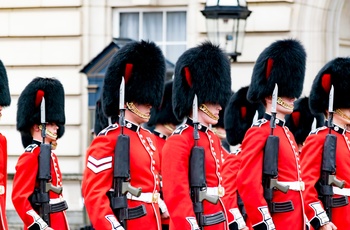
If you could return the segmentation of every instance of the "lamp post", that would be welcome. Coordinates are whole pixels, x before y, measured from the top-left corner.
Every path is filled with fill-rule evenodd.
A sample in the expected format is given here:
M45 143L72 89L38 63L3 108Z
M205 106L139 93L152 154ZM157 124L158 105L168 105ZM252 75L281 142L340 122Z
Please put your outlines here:
M206 4L205 9L200 12L206 17L207 25L207 31L209 40L214 44L219 45L227 54L233 62L237 61L237 56L241 55L242 50L243 46L243 42L245 31L246 19L250 16L251 12L248 8L245 0L207 0Z

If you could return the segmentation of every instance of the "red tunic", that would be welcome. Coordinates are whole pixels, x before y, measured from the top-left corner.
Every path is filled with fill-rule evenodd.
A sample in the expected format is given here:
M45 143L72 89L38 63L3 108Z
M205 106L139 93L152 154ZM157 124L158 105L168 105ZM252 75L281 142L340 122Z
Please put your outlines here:
M35 224L39 226L39 229L44 229L43 219L35 212L28 199L33 193L34 189L38 187L38 184L36 180L38 169L38 158L40 151L40 143L36 142L28 146L25 151L19 158L16 167L16 171L13 182L12 202L17 212L24 224L24 229L27 229ZM50 227L56 230L68 230L69 227L65 211L50 214ZM53 186L62 187L62 175L59 166L57 156L51 151L51 176L52 178L51 183ZM51 201L55 201L52 199L63 199L62 194L60 195L50 191L49 196Z
M306 222L304 213L302 192L298 191L290 190L285 194L278 190L273 191L273 202L281 202L292 201L294 206L294 210L288 212L276 213L270 214L267 207L267 203L263 195L262 177L263 163L264 147L271 130L270 126L269 115L265 114L265 118L258 121L248 130L242 143L241 167L238 174L237 181L238 190L246 209L247 214L255 230L256 229L264 229L291 230L300 230L305 229ZM298 149L292 134L280 119L276 119L277 126L274 130L274 135L279 137L278 164L278 181L285 182L296 182L301 181Z
M223 199L224 204L227 211L228 221L229 225L236 223L240 230L244 225L245 225L252 230L251 223L244 223L244 220L238 206L237 197L238 199L237 192L237 185L236 181L241 162L240 156L241 151L239 148L237 151L228 155L224 162L222 170L223 180L223 185L225 188L225 195Z
M0 230L7 230L8 228L7 220L6 215L6 197L7 177L7 141L5 137L0 132Z
M162 162L162 151L163 147L166 142L167 136L163 134L156 131L153 131L154 134L156 139L156 144L157 150L158 148L160 162ZM161 219L162 225L167 225L168 227L170 220L170 218L163 218ZM162 198L163 200L163 195ZM162 190L162 188L160 189ZM162 193L162 191L160 192ZM163 210L162 212L164 212ZM161 172L160 173L161 175ZM162 187L162 184L161 185Z
M179 229L184 230L189 230L198 229L198 225L196 219L190 195L189 176L189 166L191 149L194 145L193 133L194 129L190 124L189 118L187 123L177 128L173 135L168 138L162 150L163 156L162 164L163 190L165 202L167 204L170 216L170 229L175 230ZM199 135L198 146L204 147L205 153L205 164L207 187L222 187L222 182L221 171L223 156L225 150L222 148L220 139L210 130L206 126L199 125ZM215 205L203 200L204 212L205 215L212 214L222 211L227 219L225 208L221 199L219 199L219 202ZM214 225L204 227L205 230L219 230L228 229L227 221Z
M329 131L327 127L323 127L314 131L308 136L302 149L301 160L304 174L303 179L306 184L306 190L304 196L306 214L311 223L315 228L328 222L329 220L323 208L322 202L318 198L317 192L314 186L320 178L321 173L322 157L324 142ZM345 184L344 189L350 189L350 175L349 171L350 165L350 147L349 143L350 133L335 125L332 134L335 134L337 138L336 149L336 177L340 180L344 180ZM342 207L332 208L332 221L336 226L338 230L348 230L350 227L350 204ZM335 199L341 195L334 195Z
M98 136L93 141L87 151L87 164L84 172L82 184L82 190L87 211L92 224L95 230L115 229L120 224L110 207L110 202L106 193L112 189L113 181L114 151L117 143L117 138L120 133L120 128L117 124L113 124L100 132ZM153 134L145 129L126 120L126 125L124 129L124 134L130 136L130 169L131 185L137 188L142 187L142 193L159 193L160 188L159 183L159 169L160 165L158 152L155 147L156 143ZM128 207L135 207L143 204L148 212L145 216L127 221L127 229L152 230L161 230L161 223L158 203L147 203L142 201L128 200Z

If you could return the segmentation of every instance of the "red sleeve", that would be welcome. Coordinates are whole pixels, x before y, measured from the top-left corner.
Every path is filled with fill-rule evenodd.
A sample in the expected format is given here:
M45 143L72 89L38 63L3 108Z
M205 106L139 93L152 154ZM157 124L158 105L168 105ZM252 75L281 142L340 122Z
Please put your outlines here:
M311 134L306 140L304 145L302 149L301 158L301 164L303 177L302 178L305 184L305 191L303 192L305 211L307 217L313 226L317 228L329 222L329 220L323 208L322 202L318 199L318 195L315 186L320 177L321 173L323 147L325 139L325 135L319 134ZM326 132L323 133L326 134Z
M225 189L225 196L222 198L226 209L227 210L228 222L230 224L234 222L235 222L235 215L237 214L237 210L239 214L240 213L238 208L237 199L237 182L236 184L237 175L239 167L239 158L236 154L231 154L227 156L223 165L222 171L223 179L223 186Z
M1 133L0 135L0 229L8 229L7 225L6 210L6 197L7 177L7 141L5 137Z
M29 197L33 194L35 188L36 182L36 177L38 170L38 155L41 149L37 146L33 151L23 153L19 158L16 167L16 172L14 176L13 184L12 199L13 204L18 214L26 226L30 226L36 222L35 218L40 218L34 211L29 201Z
M87 151L86 165L83 176L82 186L82 190L85 206L94 229L98 230L113 229L119 224L116 219L110 206L110 201L107 195L108 191L112 188L113 176L113 159L116 140L112 141L112 138L108 136L98 136L93 141Z
M167 205L172 222L176 229L191 230L191 224L190 220L195 220L195 216L192 203L190 196L188 173L189 167L189 160L191 148L194 145L182 135L172 135L166 142L162 151L163 156L162 161L162 166L163 188L164 200Z
M242 162L237 177L237 186L238 190L243 202L247 213L253 226L265 220L271 215L263 217L265 216L261 213L267 210L267 204L263 196L262 176L263 158L263 153L266 140L269 134L268 131L261 127L251 127L247 132L243 141L242 145L241 160Z

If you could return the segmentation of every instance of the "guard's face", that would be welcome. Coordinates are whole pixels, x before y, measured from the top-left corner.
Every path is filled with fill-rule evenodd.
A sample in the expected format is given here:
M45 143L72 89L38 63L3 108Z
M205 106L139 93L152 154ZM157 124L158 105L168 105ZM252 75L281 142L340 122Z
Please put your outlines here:
M202 111L200 108L198 111L198 121L203 124L207 126L212 125L214 125L218 123L219 115L220 110L222 110L222 108L219 104L205 103L206 107L208 108L208 112ZM213 115L215 118L217 119L213 119Z

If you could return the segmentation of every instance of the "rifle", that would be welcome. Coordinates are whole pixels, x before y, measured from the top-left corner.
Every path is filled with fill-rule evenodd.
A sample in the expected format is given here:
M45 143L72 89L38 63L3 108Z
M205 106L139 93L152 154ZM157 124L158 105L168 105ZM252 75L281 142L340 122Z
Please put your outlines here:
M202 230L204 226L213 225L225 221L224 215L222 211L209 215L203 215L203 200L207 200L209 202L213 204L218 204L219 196L208 195L206 190L207 186L205 174L205 157L204 148L198 145L199 136L198 129L198 104L197 97L195 94L193 104L193 108L194 140L194 146L191 151L190 159L190 163L189 176L190 182L191 198L193 205L194 210L199 227Z
M329 96L328 115L328 120L327 125L329 129L329 132L326 136L323 149L322 160L321 177L319 181L318 191L325 210L331 222L332 216L332 207L339 207L348 204L348 199L344 196L340 198L333 199L333 186L343 188L346 182L341 181L336 178L336 148L337 136L330 133L333 128L333 110L334 88L332 84Z
M146 210L143 204L134 208L128 208L126 195L128 192L132 195L138 197L141 195L141 188L136 188L130 185L130 137L124 134L125 120L124 115L125 117L124 94L125 85L124 76L121 81L120 90L119 106L120 112L120 116L119 123L121 127L121 132L117 139L117 143L114 154L113 187L114 191L110 195L110 205L114 213L118 220L124 228L126 230L127 228L126 220L138 218L146 215Z
M39 188L35 189L31 199L31 202L34 207L39 209L39 214L44 221L50 226L50 213L56 212L58 211L62 211L68 208L67 203L63 202L59 204L60 206L56 206L52 207L49 202L50 202L49 191L53 191L57 194L62 194L62 188L54 186L49 182L51 179L51 144L45 144L46 132L45 99L43 96L40 107L41 113L41 134L43 139L40 145L40 153L38 159L38 174L37 179L39 184Z
M271 112L272 116L271 117L270 124L271 132L266 141L264 149L263 168L263 179L262 177L264 192L264 197L268 205L269 210L271 213L288 211L292 205L290 201L287 203L289 209L285 209L286 206L284 206L286 202L280 203L272 202L274 189L278 189L284 193L287 193L289 186L282 185L277 179L278 175L278 157L279 141L279 137L274 135L273 133L276 126L276 116L277 112L276 112L278 92L278 87L276 83L275 86L272 97L272 107Z

